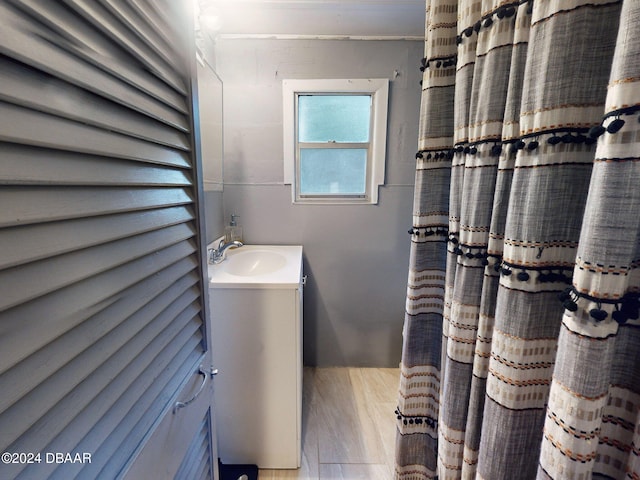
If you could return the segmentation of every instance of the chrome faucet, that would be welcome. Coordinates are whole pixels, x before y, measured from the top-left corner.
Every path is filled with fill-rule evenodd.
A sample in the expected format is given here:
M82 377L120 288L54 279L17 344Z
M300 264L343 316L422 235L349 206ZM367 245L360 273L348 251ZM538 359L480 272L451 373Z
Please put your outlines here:
M244 243L237 241L235 241L225 244L224 239L219 242L217 250L212 248L208 250L208 257L209 263L214 264L218 264L226 259L226 254L228 249L241 247Z

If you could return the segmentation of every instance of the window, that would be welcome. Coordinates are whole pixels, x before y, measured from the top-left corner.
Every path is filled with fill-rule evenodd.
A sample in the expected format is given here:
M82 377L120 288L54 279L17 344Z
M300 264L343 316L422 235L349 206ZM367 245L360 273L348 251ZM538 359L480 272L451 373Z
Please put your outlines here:
M366 79L362 80L283 80L285 184L292 184L293 203L358 203L377 204L378 186L384 183L388 89L388 79Z

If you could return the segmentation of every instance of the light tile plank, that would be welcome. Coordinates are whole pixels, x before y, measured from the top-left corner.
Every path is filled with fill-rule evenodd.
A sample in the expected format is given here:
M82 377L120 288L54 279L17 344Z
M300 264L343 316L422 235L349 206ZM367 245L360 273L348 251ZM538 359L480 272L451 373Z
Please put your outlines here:
M395 448L395 418L394 413L400 373L398 369L342 368L304 368L302 433L303 437L302 466L299 470L259 470L259 480L278 480L361 479L375 480L392 478Z
M375 431L371 414L364 396L362 381L357 369L335 368L337 369L317 369L316 374L316 385L319 400L317 405L318 425L319 459L320 463L384 463L384 452L379 437Z
M397 430L395 410L398 403L377 403L372 405L373 413L373 421L380 437L385 457L385 463L391 466L395 465L395 448Z
M388 480L393 477L389 465L376 464L320 464L320 480Z
M397 368L361 368L360 370L364 383L368 400L373 403L397 403L398 392L400 381L400 370Z

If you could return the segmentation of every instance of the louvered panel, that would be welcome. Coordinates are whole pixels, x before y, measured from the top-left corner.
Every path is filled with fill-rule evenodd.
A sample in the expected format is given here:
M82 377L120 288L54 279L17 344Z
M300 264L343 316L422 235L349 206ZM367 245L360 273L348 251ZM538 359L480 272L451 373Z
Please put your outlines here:
M189 373L196 370L201 357L196 351L202 339L198 334L198 319L194 317L184 329L161 351L156 352L161 361L150 361L144 375L137 377L128 391L106 412L95 430L84 438L80 444L96 453L96 461L84 468L78 478L98 478L100 472L110 463L123 464L131 451L137 446L144 431L148 431L151 425L161 414L161 410L170 408L167 391L178 387L178 383L189 377ZM166 385L152 380L159 375L168 381ZM109 431L108 435L96 434L100 431ZM139 398L135 404L130 403L132 398ZM138 422L147 422L146 426ZM191 330L192 335L188 335ZM130 441L130 445L125 444Z
M179 111L153 99L147 93L152 91L154 86L141 71L136 71L106 57L95 54L97 63L101 63L100 68L85 61L80 50L67 46L73 51L68 51L53 43L51 38L46 40L42 37L52 37L45 32L36 32L23 31L10 24L5 24L0 31L0 52L42 71L140 112L183 131L189 130L182 111L185 107L183 103ZM0 15L11 15L4 5L0 2ZM110 69L119 76L106 74L105 69L109 70L109 65L119 65ZM162 95L162 99L168 103L171 99L171 95ZM130 87L140 84L140 89Z
M90 21L99 29L106 33L123 48L150 70L156 74L183 95L187 93L185 85L179 75L174 71L151 49L144 43L136 40L134 33L112 15L98 2L94 0L62 0Z
M87 466L74 477L66 472L53 478L64 480L68 478L76 478L80 480L87 478L102 478L109 480L117 477L114 473L119 472L130 456L128 452L133 451L140 443L144 436L163 413L172 407L171 392L178 389L181 382L197 369L204 355L198 353L198 348L202 343L202 339L197 335L197 331L185 344L179 344L180 350L173 358L165 360L167 366L162 372L163 377L168 379L167 384L152 383L141 395L134 409L130 410L100 449L95 450L97 455L101 455L104 464L100 472L93 476L93 472L99 470L92 464ZM88 437L79 444L81 448L91 448ZM132 405L121 402L122 408ZM202 321L198 319L193 322L194 326ZM136 426L133 430L129 430L132 424ZM139 417L142 412L144 416Z
M197 371L198 365L202 359L202 355L196 355L197 349L202 343L202 337L194 334L183 345L182 338L176 337L175 341L179 348L174 348L173 344L162 354L168 358L161 363L167 366L161 370L156 366L161 364L151 364L155 368L149 373L160 375L165 379L169 379L169 385L160 391L161 384L150 383L148 387L137 391L140 398L136 404L119 423L117 427L102 445L96 449L96 455L106 460L96 462L96 464L87 465L76 478L102 478L109 479L113 478L109 464L115 465L124 463L129 455L126 453L135 449L144 433L148 431L161 415L164 409L171 409L170 397L167 393L178 388L185 378L189 378L191 372ZM191 326L195 328L201 323L201 319L194 319ZM93 472L97 472L101 462L105 464L99 474L94 477ZM121 401L121 408L126 408L131 405ZM185 337L186 330L179 334ZM176 353L169 358L168 353ZM195 334L201 330L194 330Z
M210 469L210 465L205 465L201 464L201 467L198 472L193 478L197 480L210 480L213 478Z
M178 471L173 479L197 479L200 470L202 466L200 462L202 460L198 455L204 447L204 443L206 442L206 432L202 433L202 428L197 437L194 437L193 441L188 450Z
M146 255L150 250L154 252L188 239L196 235L192 225L179 224L163 229L150 232L66 254L53 257L26 265L7 269L0 272L0 289L3 293L0 303L0 311L7 309L62 288L100 273L117 267ZM31 282L30 278L46 278L46 282ZM68 265L78 265L72 270L68 270Z
M210 427L210 412L209 410L202 421L197 434L193 439L173 480L192 480L211 479L212 475L211 468L211 452L209 431Z
M159 163L172 166L185 167L189 165L189 156L185 151L168 149L153 143L147 142L117 133L90 126L69 120L53 115L45 114L4 102L0 102L0 116L11 120L1 132L0 139L4 141L58 149L69 150L98 155L111 155L117 158L129 159Z
M0 324L0 350L4 353L0 357L0 372L4 372L59 336L79 325L91 315L97 313L118 299L110 298L117 294L125 296L131 295L128 290L139 281L152 274L161 274L163 269L184 258L186 263L195 269L197 260L188 257L195 252L195 247L184 242L158 252L68 287L1 313L2 317ZM43 317L46 318L46 329L42 328Z
M169 1L121 0L10 0L0 3L0 205L0 392L0 449L18 452L93 452L92 463L83 466L54 464L0 465L0 477L29 479L114 478L150 443L158 424L168 425L172 405L185 387L196 383L194 372L207 356L204 317L206 301L205 263L201 255L204 239L199 199L203 188L194 161L190 87L192 66L183 63L194 54L195 46L186 44L181 32L191 28L191 20ZM176 426L192 439L204 405L201 400L192 424Z
M0 157L0 184L12 184L35 185L41 184L52 185L139 186L190 186L192 182L189 172L180 168L168 168L136 161L129 161L65 151L58 151L36 147L0 142L0 149L3 153Z
M204 471L210 468L210 455L205 455L209 447L208 436L208 432L204 424L198 436L193 438L198 442L193 442L190 447L193 451L188 452L183 461L183 466L186 467L183 474L178 472L174 478L184 478L185 480L194 479L198 479L202 477Z
M179 63L175 53L170 46L165 40L152 26L148 21L148 17L144 15L140 15L140 12L126 2L119 0L101 0L101 3L115 16L122 22L128 26L145 44L150 49L160 56L166 63Z
M45 188L33 187L13 188L5 187L0 192L0 205L13 205L12 209L0 209L0 227L23 225L46 221L64 220L95 215L102 215L130 211L156 208L160 206L174 206L192 203L193 199L187 190L178 188L153 188L149 189L139 188L131 189L67 187Z
M117 472L119 466L127 461L127 451L136 446L135 442L140 440L140 436L158 416L162 414L158 407L164 403L165 408L171 408L171 402L167 403L167 397L166 392L161 392L156 398L150 398L155 394L157 389L146 390L137 407L146 404L151 407L140 420L133 431L127 431L138 412L132 412L120 423L119 427L109 438L109 443L98 449L96 454L101 456L103 460L95 464L88 465L75 477L67 476L53 477L62 479L69 478L75 478L81 480L85 478L90 478L110 480L117 477L111 472ZM171 375L176 365L180 367L174 375L169 378L171 386L175 388L180 380L184 378L185 374L194 371L203 358L192 353L184 359L184 352L196 345L196 338L191 338L190 344L183 346L180 356L175 357L170 365L171 369L167 369L163 374ZM126 441L118 445L117 440L127 435ZM103 467L99 471L98 467Z
M123 6L118 9L110 8L110 13L97 2L87 2L80 0L65 0L68 5L60 2L49 2L41 0L8 0L14 5L48 27L49 31L57 34L74 44L85 46L105 55L127 61L126 54L132 54L147 68L154 72L183 96L187 93L184 83L179 74L171 69L169 63L180 64L178 55L170 55L171 47L151 30L142 18L133 14ZM92 20L98 29L87 28L86 19ZM151 44L155 40L159 41L158 46ZM121 18L117 19L111 15L115 13ZM135 35L143 42L136 41Z
M211 467L210 464L202 464L200 470L198 474L195 478L201 480L209 480L213 479L213 475L211 471Z
M187 276L183 268L172 268L167 269L160 275L153 275L131 288L128 296L102 310L48 344L0 376L0 388L4 393L0 398L0 412L4 412L18 400L72 362L81 361L82 368L86 369L105 360L114 348L109 343L114 337L132 336L141 328L152 312L159 312L166 308L172 300L172 292L183 292L197 284L198 277L192 270ZM81 373L76 372L77 378L85 378Z
M62 254L96 245L194 220L191 209L184 206L134 212L95 218L93 217L58 222L51 224L34 224L8 230L0 236L0 269L7 268ZM78 236L77 232L87 232ZM48 242L43 242L42 238L47 238Z
M171 35L172 28L162 17L157 14L152 5L148 4L145 0L128 0L130 5L143 20L144 18L147 23L163 40L165 44L172 45L173 41ZM174 47L174 55L180 55L180 52L176 52ZM173 63L177 64L180 61L174 59Z
M143 4L148 11L155 12L156 16L161 20L161 22L168 26L172 25L171 19L176 13L176 7L182 7L178 2L168 2L163 6L152 0L137 0L137 2Z
M146 391L163 386L163 381L154 386L154 378L149 371L158 370L154 363L157 357L178 351L187 356L198 357L194 350L198 342L191 340L192 346L185 343L192 338L191 330L198 327L192 322L188 328L183 319L176 319L169 327L162 331L148 344L143 344L139 338L105 363L88 378L62 403L58 404L30 429L29 434L36 440L29 443L29 448L39 447L41 451L55 451L48 448L56 448L55 444L48 446L56 434L61 434L72 443L77 443L88 429L101 437L107 436L117 423L114 423L115 418L103 418L105 425L95 424L95 419L99 418L107 412L121 412L126 409L137 408ZM55 466L42 463L25 470L24 478L46 478L43 474L49 475ZM13 451L25 451L26 446L19 441L7 447ZM182 375L186 374L184 365L177 363L168 368L183 369ZM88 451L95 452L96 463L99 455L95 448L87 447ZM125 359L128 363L125 369L121 371L121 363ZM106 377L111 380L106 387L101 388ZM163 359L163 365L169 361Z
M123 323L111 333L110 337L95 346L96 351L93 357L90 352L85 352L44 381L5 411L0 421L5 444L1 448L18 448L35 447L32 442L18 439L29 430L37 432L39 447L44 448L71 420L75 415L94 399L94 395L108 387L114 377L113 370L119 362L126 361L123 365L130 363L154 337L168 327L179 329L184 328L184 322L180 327L175 320L181 314L192 319L194 313L193 306L185 314L185 310L194 300L194 291L186 291L174 301L164 305L164 310L158 310L163 305L161 301L154 302L132 318L122 319ZM71 404L77 407L64 412L60 411ZM84 391L92 393L88 396L79 394ZM73 391L73 400L68 398ZM101 375L108 372L111 376ZM54 417L51 412L56 412Z
M2 96L6 102L30 108L86 124L157 143L181 150L188 150L189 145L185 134L176 130L165 124L147 119L141 114L91 93L50 76L43 81L43 73L4 58L0 62L0 81L3 85ZM50 94L52 90L58 92L53 98Z
M188 109L184 102L184 98L174 90L165 84L160 82L146 71L135 69L126 63L118 62L110 57L75 46L71 44L65 44L64 49L112 76L119 79L155 99L183 114L189 114ZM157 117L158 120L163 121L183 131L188 131L188 127L182 122L182 118L170 110L161 110L166 116ZM153 112L153 107L149 110L139 109L134 103L128 106L144 113ZM174 120L179 123L172 124L170 120ZM121 104L120 99L113 99Z
M80 17L61 2L52 2L48 0L8 0L15 6L31 16L38 22L44 25L49 29L75 45L89 49L104 55L108 53L114 58L118 58L122 61L127 61L127 55L124 51L119 52L113 48L113 43L106 37L97 32Z
M145 432L149 430L153 422L170 406L167 402L170 390L177 388L178 382L194 370L202 359L202 355L198 355L195 349L200 343L198 338L194 335L183 344L178 342L179 352L176 356L167 361L167 368L161 373L168 378L168 384L151 383L146 390L136 392L141 395L135 405L119 423L117 421L121 410L131 407L131 403L124 403L129 399L125 398L113 407L103 419L105 429L111 430L114 425L118 426L109 436L107 442L100 448L94 448L95 440L94 432L86 437L79 443L78 448L86 449L95 452L97 462L86 465L76 476L72 466L61 466L50 478L65 480L75 478L82 480L89 478L95 479L104 478L109 480L116 478L116 474L126 462L131 451L140 443ZM136 383L143 382L144 378L137 378ZM164 390L158 393L160 385L164 386ZM132 425L136 426L135 430L130 430ZM177 342L182 340L176 337ZM140 418L141 413L145 414Z

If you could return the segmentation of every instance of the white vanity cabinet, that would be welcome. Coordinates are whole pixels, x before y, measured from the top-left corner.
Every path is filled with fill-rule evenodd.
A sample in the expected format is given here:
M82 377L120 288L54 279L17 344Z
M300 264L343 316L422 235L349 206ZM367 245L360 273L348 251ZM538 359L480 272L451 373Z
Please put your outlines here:
M227 259L219 265L209 265L210 279L209 289L212 324L210 335L213 364L219 371L214 383L214 401L218 441L218 451L221 461L226 464L256 464L259 468L292 469L300 467L301 457L302 346L302 246L274 247L246 246L228 251ZM243 254L253 262L259 262L260 254L255 252L283 248L286 264L274 271L258 266L252 273L241 264Z

